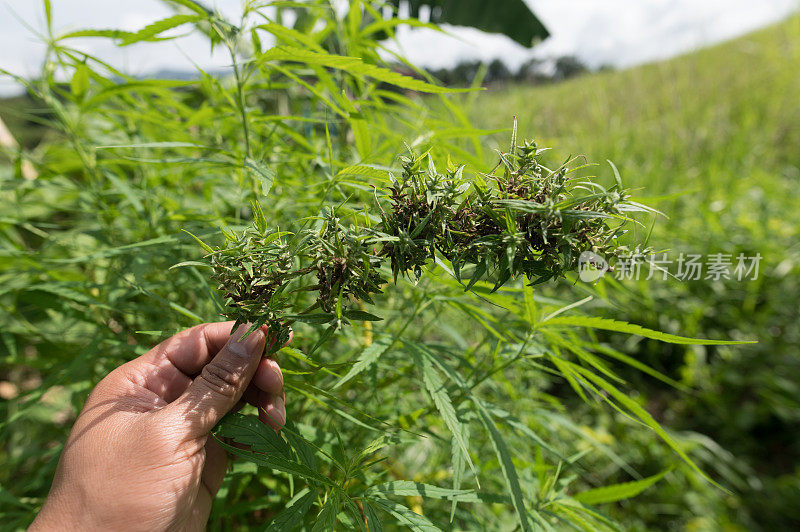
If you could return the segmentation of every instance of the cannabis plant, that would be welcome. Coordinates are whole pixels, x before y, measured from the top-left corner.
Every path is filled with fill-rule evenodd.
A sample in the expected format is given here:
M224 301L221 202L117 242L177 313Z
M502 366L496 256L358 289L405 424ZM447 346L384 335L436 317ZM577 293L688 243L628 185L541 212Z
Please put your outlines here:
M584 250L614 258L639 241L631 214L650 216L607 171L590 179L591 166L558 163L532 141L493 152L498 132L474 128L462 105L479 93L455 94L378 42L402 24L429 25L399 18L381 2L353 0L344 11L325 0L244 3L241 16L233 21L191 0L175 0L176 14L135 31L95 29L58 33L45 0L47 58L36 80L20 78L35 102L31 118L49 131L36 149L14 151L1 175L2 315L0 329L5 365L27 385L8 402L2 434L4 465L0 470L2 521L25 528L46 495L62 441L86 393L105 373L183 328L226 315L239 322L267 323L277 337L294 327L294 342L276 353L284 370L289 423L278 435L244 410L222 421L215 435L237 459L211 510L214 530L235 522L247 527L380 530L384 528L501 530L563 527L613 529L600 505L632 497L660 479L682 476L699 483L701 474L691 442L662 428L615 370L623 364L670 383L675 381L597 338L595 329L648 340L681 343L725 343L670 335L597 315L615 310L607 282L575 285L575 264ZM106 39L119 46L168 46L176 28L189 28L229 55L229 69L220 77L200 70L194 80L138 79L80 48L75 39ZM631 454L591 432L600 417L675 456L644 476ZM32 163L38 176L31 181L15 170ZM203 259L187 232L207 243ZM632 483L609 484L610 475L632 477Z
M363 303L374 304L372 295L380 293L387 280L384 274L389 269L395 282L399 275L419 280L424 266L440 260L451 268L453 277L461 283L466 271L465 288L469 291L480 279L493 283L492 293L510 281L523 276L531 286L564 276L578 267L580 254L589 250L612 261L628 248L620 243L630 213L648 208L629 201L620 181L608 189L584 177L573 177L574 169L565 163L552 171L540 161L545 150L532 141L516 147L516 123L510 152L499 153L500 160L492 171L467 179L463 167L449 163L445 171L439 173L431 155L402 157L402 172L380 194L376 187L373 211L380 212L380 221L371 225L368 210L350 215L349 225L334 207L314 218L314 227L290 232L270 228L259 204L253 203L254 224L239 234L225 232L225 245L214 249L204 244L214 277L228 308L223 314L238 324L251 323L253 330L267 324L279 346L288 341L291 324L297 321L330 325L323 339L349 320L375 320L380 318L362 310ZM314 293L313 302L302 309L294 308L288 292Z

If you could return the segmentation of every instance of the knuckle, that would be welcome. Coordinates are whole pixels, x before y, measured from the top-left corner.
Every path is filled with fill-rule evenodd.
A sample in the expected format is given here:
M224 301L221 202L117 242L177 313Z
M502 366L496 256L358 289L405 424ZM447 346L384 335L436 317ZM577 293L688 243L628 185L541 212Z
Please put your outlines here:
M208 388L213 392L226 397L235 397L242 384L243 378L239 371L234 368L225 365L215 361L213 361L205 366L202 371L200 377Z

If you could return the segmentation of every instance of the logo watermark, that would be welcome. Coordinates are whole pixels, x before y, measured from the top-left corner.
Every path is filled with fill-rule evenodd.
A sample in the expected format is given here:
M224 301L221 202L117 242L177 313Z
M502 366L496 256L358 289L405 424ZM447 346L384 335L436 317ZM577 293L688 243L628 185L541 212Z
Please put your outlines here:
M666 280L671 277L683 281L705 280L715 282L734 280L739 282L757 280L759 275L759 268L762 257L759 252L753 257L740 252L735 258L733 254L717 253L705 255L681 253L676 257L670 257L668 253L650 254L633 253L626 256L620 256L614 266L610 267L607 261L602 255L589 251L584 251L579 258L578 271L580 280L590 283L595 282L610 272L616 280L649 280L653 279Z
M609 268L607 260L599 254L589 251L583 251L579 257L579 264L578 269L580 279L585 282L591 283L596 281L605 275Z

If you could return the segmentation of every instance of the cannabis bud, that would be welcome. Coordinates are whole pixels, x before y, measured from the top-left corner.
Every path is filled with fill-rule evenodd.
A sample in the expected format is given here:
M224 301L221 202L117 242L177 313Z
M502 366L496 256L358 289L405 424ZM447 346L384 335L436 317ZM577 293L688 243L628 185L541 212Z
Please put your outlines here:
M490 173L480 173L467 180L463 167L449 166L442 174L429 156L402 158L403 171L376 201L381 221L374 226L352 222L346 225L334 209L328 209L317 218L314 227L281 232L270 228L259 205L254 203L254 224L239 235L224 230L226 243L206 255L227 307L225 315L239 323L252 322L254 328L267 324L278 346L288 338L290 324L296 321L330 325L322 340L348 321L381 319L360 309L387 281L383 274L421 276L424 267L437 257L450 263L457 279L469 289L480 279L493 282L495 291L510 280L524 276L533 285L557 278L577 268L582 252L601 254L612 261L627 250L619 244L631 211L653 211L630 200L617 174L617 183L608 189L588 179L574 176L568 162L553 170L541 164L543 149L532 140L499 155L499 163ZM313 300L302 301L301 293L311 293Z

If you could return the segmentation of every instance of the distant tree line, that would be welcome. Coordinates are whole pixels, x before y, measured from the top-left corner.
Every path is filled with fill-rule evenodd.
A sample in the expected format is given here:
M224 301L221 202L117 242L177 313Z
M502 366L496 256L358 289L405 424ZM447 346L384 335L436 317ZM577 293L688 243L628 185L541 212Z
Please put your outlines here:
M560 81L577 76L590 70L580 59L571 55L567 55L556 58L533 58L525 62L516 71L512 71L503 61L496 59L488 63L477 61L462 61L452 68L434 69L427 69L430 74L447 86L470 86L478 76L482 76L481 83L485 85L512 81L529 84L540 84Z

